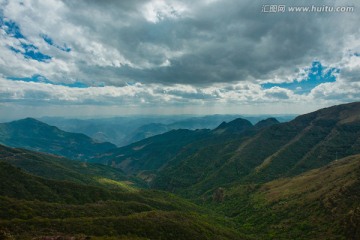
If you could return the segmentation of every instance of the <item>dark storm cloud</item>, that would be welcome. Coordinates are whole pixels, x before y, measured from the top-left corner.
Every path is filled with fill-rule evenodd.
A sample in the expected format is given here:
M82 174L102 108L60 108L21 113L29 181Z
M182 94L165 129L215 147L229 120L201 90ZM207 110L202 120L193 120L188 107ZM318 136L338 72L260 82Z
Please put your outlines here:
M115 78L124 79L149 83L156 82L168 84L178 83L193 84L205 84L217 82L227 82L247 80L261 80L274 78L274 76L286 76L294 72L297 68L309 65L315 58L328 61L336 61L340 58L348 36L358 34L358 28L348 22L357 19L358 15L347 13L338 14L308 13L287 13L267 14L261 13L261 7L270 1L220 1L208 4L199 2L193 3L182 2L187 8L184 12L177 12L175 6L172 14L175 18L165 17L156 22L148 21L142 10L145 1L66 1L70 9L77 9L68 15L67 19L92 32L92 36L104 44L119 50L122 55L134 65L120 68L114 67L107 67L95 70L105 75L115 76L108 84L116 84ZM78 67L84 72L94 71L86 62L81 62ZM334 1L316 1L317 6L328 3L334 5ZM304 6L315 1L300 1ZM161 17L161 10L159 10L158 16Z

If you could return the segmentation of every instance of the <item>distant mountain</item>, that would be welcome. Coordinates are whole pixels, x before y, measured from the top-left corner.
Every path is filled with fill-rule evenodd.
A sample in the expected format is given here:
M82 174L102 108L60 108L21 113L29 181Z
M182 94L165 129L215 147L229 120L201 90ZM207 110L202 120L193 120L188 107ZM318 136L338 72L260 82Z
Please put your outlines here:
M173 122L168 124L160 123L152 123L141 126L134 131L130 134L129 143L133 143L142 140L146 138L165 133L172 130L185 129L191 130L202 129L212 129L219 125L222 121L231 121L239 117L238 115L209 115L211 116L195 117L189 118Z
M240 117L249 121L254 124L271 116L263 115L254 116L250 115L245 116L235 115L210 115L206 116L172 115L168 116L128 116L108 118L92 119L71 119L56 117L43 117L38 119L50 125L56 126L62 130L69 132L82 133L87 135L94 139L104 142L107 141L115 144L120 147L125 146L152 136L164 133L172 130L183 129L195 130L198 129L214 129L223 121L228 122ZM276 118L281 122L292 120L296 116L292 115L277 115Z
M128 144L134 143L150 137L164 133L172 130L168 125L160 123L149 123L151 124L147 124L143 125L136 129L130 134L129 135Z
M42 122L32 118L28 118L20 120L6 123L0 123L0 143L8 146L24 148L35 151L51 153L67 157L73 159L83 160L97 153L105 152L116 147L115 145L107 142L103 143L97 142L83 134L65 132L53 126L48 125Z
M255 127L258 128L262 128L267 127L281 123L275 118L269 118L267 119L262 120L255 124Z
M360 102L336 106L300 116L290 122L278 124L263 128L252 135L242 136L228 140L214 141L210 144L197 145L198 149L189 155L181 152L163 168L159 170L152 183L153 187L177 192L192 196L196 193L200 195L211 189L236 182L240 183L253 182L258 183L270 181L280 177L293 176L309 170L323 166L339 158L360 153ZM195 142L186 147L192 149Z
M51 125L56 126L62 130L69 132L82 133L87 135L94 139L101 141L107 141L115 144L119 146L130 144L129 139L131 139L137 128L150 123L156 122L160 124L166 124L170 121L175 121L174 119L170 120L166 118L145 117L139 116L134 117L128 116L130 117L120 117L97 119L71 119L55 117L44 117L39 119L46 123Z
M210 115L208 116L198 117L194 117L181 120L169 124L159 123L152 123L141 126L131 133L128 138L129 139L127 143L130 144L141 140L149 137L164 133L172 130L183 129L195 130L198 129L213 129L223 122L230 122L236 119L244 119L254 124L260 121L264 121L269 117L265 115L257 116L251 116L229 115ZM291 115L280 115L279 118L282 122L291 120L295 117ZM271 119L276 119L274 118L268 118ZM279 122L276 120L277 124Z

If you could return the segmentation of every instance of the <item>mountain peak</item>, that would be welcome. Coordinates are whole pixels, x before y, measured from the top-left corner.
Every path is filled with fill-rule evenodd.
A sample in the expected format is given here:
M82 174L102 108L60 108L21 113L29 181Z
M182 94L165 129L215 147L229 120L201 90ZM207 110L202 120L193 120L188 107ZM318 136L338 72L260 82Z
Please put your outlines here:
M14 121L11 123L39 123L46 124L34 118L28 117L26 118Z
M275 118L271 117L272 118L269 118L262 120L255 124L255 127L259 129L260 128L262 128L270 126L281 123Z
M221 133L225 132L230 133L240 133L248 129L253 127L253 126L250 121L241 118L237 118L237 119L231 121L227 123L225 122L223 122L216 128L214 130L215 133Z

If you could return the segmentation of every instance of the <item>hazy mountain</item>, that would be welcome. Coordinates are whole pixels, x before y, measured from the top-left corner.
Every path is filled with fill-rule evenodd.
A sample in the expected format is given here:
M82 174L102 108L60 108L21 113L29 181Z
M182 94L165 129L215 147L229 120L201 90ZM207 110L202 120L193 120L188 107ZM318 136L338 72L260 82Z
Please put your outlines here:
M164 133L172 130L183 129L195 130L198 129L212 129L216 127L224 121L228 122L240 117L248 120L253 124L254 124L271 116L264 115L253 116L227 115L192 116L191 116L185 115L176 115L172 116L130 116L96 119L71 119L55 117L44 117L39 119L48 124L56 126L64 131L82 133L100 141L106 141L111 142L119 146L125 146L149 137ZM296 116L292 115L279 115L275 117L281 122L292 120Z
M128 143L129 144L140 141L146 138L147 138L164 133L172 130L168 125L160 123L149 123L151 124L146 124L139 127L129 134Z
M175 116L172 118L166 117L162 117L130 116L125 117L118 117L98 119L72 119L53 117L48 117L40 118L40 120L48 124L56 126L61 129L65 131L85 134L91 137L100 141L107 141L115 144L119 146L130 144L129 140L130 140L135 133L138 128L144 125L151 123L167 124L173 121L184 118L186 116L180 117Z
M105 152L116 147L116 146L108 142L102 143L98 142L83 134L73 133L63 131L56 127L48 125L35 119L29 118L6 123L0 123L0 143L8 146L24 148L37 151L51 153L67 157L73 159L85 159L88 157L98 153Z

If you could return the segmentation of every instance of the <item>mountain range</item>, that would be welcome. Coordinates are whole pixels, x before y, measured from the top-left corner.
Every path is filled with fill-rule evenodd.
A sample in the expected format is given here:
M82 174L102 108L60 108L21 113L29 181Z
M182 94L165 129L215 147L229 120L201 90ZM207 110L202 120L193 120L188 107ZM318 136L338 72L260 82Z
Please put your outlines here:
M166 168L161 169L153 182L154 187L175 192L198 193L204 193L209 190L228 184L237 183L262 183L283 177L291 177L312 169L321 167L339 158L360 153L360 102L332 107L300 116L290 122L277 124L261 129L250 135L241 134L236 138L223 141L210 141L206 144L187 146L187 148L198 148L193 153L181 152L175 158L170 160Z
M327 108L299 116L291 121L281 123L273 117L254 123L242 118L220 123L212 129L181 129L173 130L138 141L127 146L117 148L107 143L97 143L89 137L77 138L77 134L67 133L33 119L15 121L1 126L1 143L8 146L0 146L0 239L42 239L46 236L58 236L79 239L127 239L360 239L360 103L356 102ZM83 147L69 148L67 153L72 160L65 158L64 149L78 139L87 139L78 141ZM61 145L63 151L53 152L56 144ZM76 157L83 151L86 158ZM109 149L101 148L106 144Z
M85 134L98 141L105 142L110 142L120 147L160 134L173 130L182 129L194 130L199 129L212 129L216 127L223 121L229 121L241 117L240 115L217 115L201 116L179 115L168 116L128 116L97 119L72 119L57 117L42 117L37 119L52 126L55 126L64 131L70 132L81 133ZM261 120L270 117L266 115L261 115L257 116L245 116L243 117L254 124ZM277 119L282 122L291 120L296 116L292 115L276 115Z

